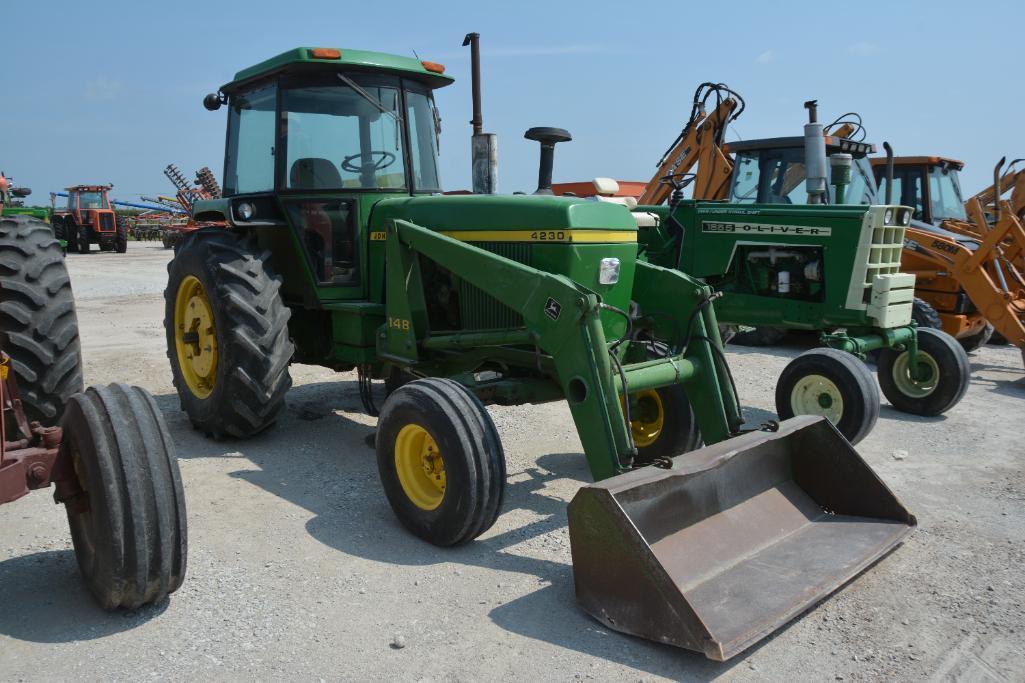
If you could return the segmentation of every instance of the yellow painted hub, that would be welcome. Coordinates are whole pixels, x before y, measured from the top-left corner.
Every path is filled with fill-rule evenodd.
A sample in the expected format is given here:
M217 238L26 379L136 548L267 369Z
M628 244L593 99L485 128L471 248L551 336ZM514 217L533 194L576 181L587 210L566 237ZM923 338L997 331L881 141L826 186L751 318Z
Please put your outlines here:
M213 392L218 364L218 351L213 312L202 283L195 277L190 275L183 279L176 294L174 318L176 351L180 370L191 393L198 398L205 399Z
M406 495L418 508L429 511L438 508L444 497L446 485L446 475L443 457L433 437L422 427L413 422L404 426L397 435L394 450L395 468L401 486Z
M630 428L635 446L641 448L649 446L657 441L664 427L665 421L665 412L661 398L657 390L650 389L639 392L632 397Z

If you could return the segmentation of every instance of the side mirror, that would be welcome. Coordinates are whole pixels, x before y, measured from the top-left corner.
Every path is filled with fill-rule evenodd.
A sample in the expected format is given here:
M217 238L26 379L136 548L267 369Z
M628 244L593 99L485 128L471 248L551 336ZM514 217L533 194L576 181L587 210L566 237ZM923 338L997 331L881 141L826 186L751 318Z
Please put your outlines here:
M209 111L215 111L219 109L222 103L221 97L215 93L210 93L205 96L203 100L203 106Z

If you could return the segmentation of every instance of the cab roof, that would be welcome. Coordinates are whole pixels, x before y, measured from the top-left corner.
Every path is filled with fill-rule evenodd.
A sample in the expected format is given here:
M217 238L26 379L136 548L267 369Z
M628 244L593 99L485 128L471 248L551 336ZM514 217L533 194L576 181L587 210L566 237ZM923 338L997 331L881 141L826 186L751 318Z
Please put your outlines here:
M221 90L227 93L241 87L254 80L287 70L317 70L327 67L343 67L348 71L384 72L415 79L433 88L439 88L451 84L454 79L444 73L444 66L430 61L422 61L414 58L364 50L329 48L297 47L238 72L232 81L222 86Z
M804 136L793 136L750 140L746 140L730 142L724 145L726 151L733 153L747 151L769 149L804 148ZM848 153L857 158L863 157L876 151L875 144L854 141L847 138L825 135L826 148L828 152L839 152Z
M72 192L105 192L111 190L114 185L76 185L65 188L65 191Z
M958 171L963 170L964 162L956 159L939 156L894 156L894 165L926 165L930 166L939 165L948 165L953 167ZM886 163L886 159L882 157L871 159L872 166L883 165Z

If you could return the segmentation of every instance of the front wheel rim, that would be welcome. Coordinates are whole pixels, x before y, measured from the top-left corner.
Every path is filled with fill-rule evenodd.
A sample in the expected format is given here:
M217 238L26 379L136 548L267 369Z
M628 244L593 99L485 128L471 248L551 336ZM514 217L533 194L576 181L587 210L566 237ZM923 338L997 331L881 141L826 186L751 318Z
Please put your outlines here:
M636 393L631 399L637 407L636 413L631 416L630 429L635 446L639 448L648 447L657 441L664 427L665 413L661 397L657 391L649 389Z
M443 456L434 439L429 432L418 424L411 423L404 425L396 437L394 452L394 464L399 483L408 499L418 508L425 511L436 510L444 500L447 478Z
M843 417L844 409L844 401L839 388L834 382L825 376L813 374L801 378L793 387L790 398L791 407L795 415L819 415L826 418L834 425L838 424Z
M939 365L933 356L919 349L917 355L919 373L926 378L922 380L916 380L912 378L910 370L910 354L906 351L900 354L894 363L891 374L897 389L903 394L909 397L919 399L927 397L935 391L939 383L940 377Z
M206 399L214 390L218 361L218 348L212 307L201 282L195 276L189 275L180 284L176 294L174 328L177 357L182 376L191 393L199 399Z

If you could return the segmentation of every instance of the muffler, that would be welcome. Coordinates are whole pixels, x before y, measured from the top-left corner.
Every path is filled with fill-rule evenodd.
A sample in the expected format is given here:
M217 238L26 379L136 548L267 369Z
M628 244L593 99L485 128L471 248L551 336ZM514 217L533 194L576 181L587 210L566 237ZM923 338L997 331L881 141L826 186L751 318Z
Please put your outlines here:
M798 416L780 424L778 431L749 433L672 459L672 468L644 467L580 489L568 507L569 528L577 598L584 610L612 629L703 653L711 659L725 662L822 600L898 546L917 524L915 519L836 429L820 416Z

